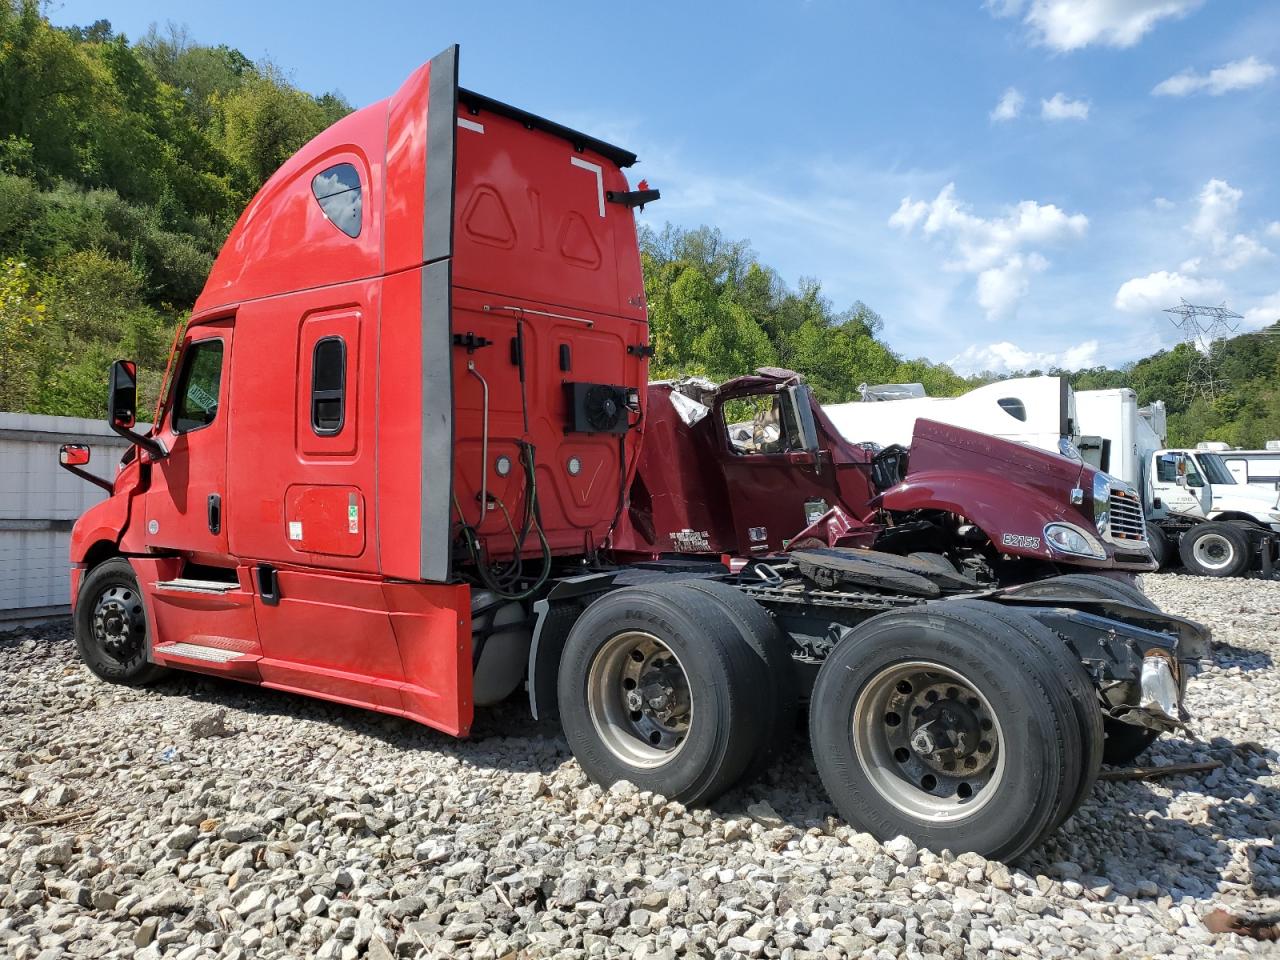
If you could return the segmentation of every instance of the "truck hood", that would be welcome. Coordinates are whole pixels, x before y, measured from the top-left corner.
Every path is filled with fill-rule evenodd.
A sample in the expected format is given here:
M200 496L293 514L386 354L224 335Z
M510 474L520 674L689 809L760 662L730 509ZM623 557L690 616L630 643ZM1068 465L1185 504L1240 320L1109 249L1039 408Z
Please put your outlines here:
M1022 471L1032 472L1042 481L1063 485L1064 491L1076 486L1083 486L1086 470L1092 475L1093 470L1082 463L1059 454L959 427L921 418L916 421L910 450L914 467L924 450L931 446L936 445L975 455L983 460L1003 463Z

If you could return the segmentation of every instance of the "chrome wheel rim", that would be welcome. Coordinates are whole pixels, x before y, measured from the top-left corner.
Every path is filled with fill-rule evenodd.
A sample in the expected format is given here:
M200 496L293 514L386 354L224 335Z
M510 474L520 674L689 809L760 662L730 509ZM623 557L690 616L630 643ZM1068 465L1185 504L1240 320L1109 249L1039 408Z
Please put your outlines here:
M120 664L128 664L143 651L145 639L145 619L141 595L131 587L119 584L111 584L99 593L94 606L92 620L92 631L95 642L106 655Z
M657 767L671 760L685 745L693 714L692 692L682 664L671 648L653 635L642 631L629 631L611 637L595 655L588 672L587 699L590 718L602 743L621 763L640 768Z
M1193 552L1197 562L1206 569L1218 570L1226 567L1234 560L1234 549L1231 543L1222 535L1215 533L1209 533L1197 539L1193 546Z
M932 662L915 661L886 667L868 681L855 702L851 731L857 761L865 778L887 802L912 817L937 822L967 818L992 801L1005 774L1005 744L998 717L985 696L954 670Z

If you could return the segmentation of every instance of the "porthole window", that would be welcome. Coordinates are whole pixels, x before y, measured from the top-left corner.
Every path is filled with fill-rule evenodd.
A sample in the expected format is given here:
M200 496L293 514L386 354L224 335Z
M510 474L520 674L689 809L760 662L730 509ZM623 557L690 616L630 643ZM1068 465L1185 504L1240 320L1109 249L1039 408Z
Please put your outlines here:
M1000 407L1011 416L1020 421L1026 422L1027 417L1027 412L1024 403L1020 399L1014 398L1001 398L997 402Z
M358 237L361 231L362 217L362 187L358 171L352 164L344 163L327 168L312 179L312 191L326 218L345 234L353 238Z

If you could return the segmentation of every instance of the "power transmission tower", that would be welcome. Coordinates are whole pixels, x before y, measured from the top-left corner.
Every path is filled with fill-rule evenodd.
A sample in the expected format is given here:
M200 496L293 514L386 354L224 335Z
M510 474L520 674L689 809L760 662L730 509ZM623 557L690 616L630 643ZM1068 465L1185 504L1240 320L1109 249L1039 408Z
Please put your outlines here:
M1193 305L1182 299L1180 305L1163 310L1173 316L1172 323L1181 330L1185 342L1192 347L1192 360L1188 368L1184 389L1184 398L1188 403L1200 395L1213 401L1227 382L1216 376L1215 344L1228 334L1236 331L1243 316L1226 308L1225 304L1218 306Z

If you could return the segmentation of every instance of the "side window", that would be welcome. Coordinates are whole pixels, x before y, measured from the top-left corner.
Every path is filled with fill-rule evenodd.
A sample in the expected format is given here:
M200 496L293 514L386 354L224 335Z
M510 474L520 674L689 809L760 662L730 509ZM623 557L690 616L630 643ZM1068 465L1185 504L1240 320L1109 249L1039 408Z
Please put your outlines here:
M800 432L789 403L784 403L780 395L770 394L736 398L725 401L721 407L731 451L739 455L778 454L801 449Z
M333 435L341 432L345 418L346 358L346 348L342 337L330 336L317 341L313 352L311 406L311 422L313 431L318 435Z
M998 405L1007 413L1017 420L1025 422L1027 418L1027 414L1024 402L1017 398L1010 397L997 400Z
M219 338L192 342L188 348L175 394L176 398L172 420L172 428L177 433L189 432L211 424L216 418L219 402L221 374L223 362L223 342Z
M362 187L358 171L351 163L341 163L328 168L316 175L312 181L312 191L326 218L349 237L356 238L361 233L362 215Z
M1157 481L1164 483L1175 483L1178 475L1175 458L1171 455L1160 456L1157 460Z

